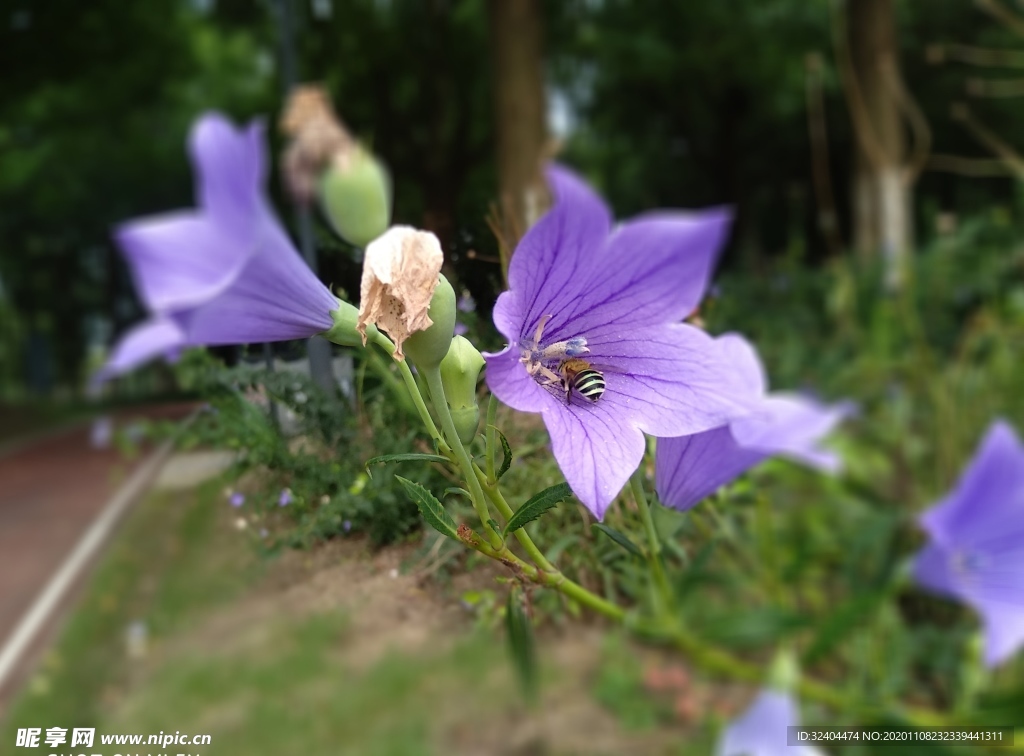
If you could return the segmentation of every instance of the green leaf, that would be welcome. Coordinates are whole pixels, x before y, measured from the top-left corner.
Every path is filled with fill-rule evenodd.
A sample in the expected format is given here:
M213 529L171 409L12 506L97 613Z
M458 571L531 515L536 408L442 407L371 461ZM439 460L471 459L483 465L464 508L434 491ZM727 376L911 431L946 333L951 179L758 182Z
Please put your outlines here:
M686 569L678 582L676 590L679 596L684 596L708 577L705 568L719 543L719 537L714 537L704 545L692 562Z
M852 631L859 627L886 596L884 590L864 594L856 595L834 609L821 624L803 657L802 663L808 666L813 665L823 658Z
M602 523L593 523L592 528L596 529L603 533L621 547L631 554L639 558L644 558L644 553L631 539L621 532Z
M492 518L488 519L488 523L495 533L502 533L503 535L500 524Z
M450 494L459 495L463 496L467 499L472 500L472 496L469 491L459 487L449 487L443 492L443 496L447 496Z
M550 487L533 496L518 509L509 520L503 532L503 536L523 527L557 505L557 504L570 496L572 492L568 484L562 483Z
M418 461L439 462L448 462L448 458L438 455L419 453L400 453L398 454L391 454L374 457L368 460L364 465L367 475L372 477L369 467L376 464L385 464L393 462Z
M500 480L503 475L507 472L511 465L513 458L513 452L504 434L495 426L491 425L487 427L494 429L498 436L503 450L503 460L501 465L496 474L496 479Z
M525 698L531 702L536 699L537 681L537 666L532 629L529 619L523 609L519 596L519 590L514 586L509 594L506 609L506 626L508 646L512 663Z
M426 521L437 531L458 541L457 527L454 521L441 504L430 492L420 485L400 476L396 476L396 480L402 485L408 495L415 503Z
M803 615L780 607L765 606L726 612L706 618L701 629L702 634L719 643L735 648L751 648L773 643L807 626L807 620Z
M545 554L545 558L552 563L556 563L564 550L568 547L578 542L580 537L577 533L572 532L559 538Z

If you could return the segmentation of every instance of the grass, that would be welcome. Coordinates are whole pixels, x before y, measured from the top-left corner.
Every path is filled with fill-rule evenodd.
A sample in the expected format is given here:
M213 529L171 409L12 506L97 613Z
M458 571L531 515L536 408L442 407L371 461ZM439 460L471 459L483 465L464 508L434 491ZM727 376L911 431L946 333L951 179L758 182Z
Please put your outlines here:
M679 729L646 712L638 660L627 644L580 640L573 634L542 645L543 704L532 712L521 699L505 655L504 641L483 621L476 622L454 607L453 595L406 595L415 580L391 582L364 549L351 580L376 580L371 589L334 602L329 594L354 587L315 581L324 573L308 566L317 560L330 571L345 567L329 546L312 553L285 552L278 560L253 547L252 527L240 534L233 523L239 512L224 505L221 480L193 491L154 493L131 514L57 641L15 703L0 732L0 752L14 741L17 727L92 727L100 734L210 734L210 747L172 746L170 750L218 754L403 754L510 752L666 753L665 744L677 738ZM365 616L381 601L409 617L380 631L395 641L367 645ZM456 619L431 628L421 644L400 642L423 625L415 606L424 602ZM129 653L128 628L142 621L147 629L146 653L140 658ZM634 702L629 707L602 708L601 701L627 685ZM453 585L447 591L456 596L464 589ZM306 596L301 605L294 602L296 592ZM394 593L384 597L381 585Z

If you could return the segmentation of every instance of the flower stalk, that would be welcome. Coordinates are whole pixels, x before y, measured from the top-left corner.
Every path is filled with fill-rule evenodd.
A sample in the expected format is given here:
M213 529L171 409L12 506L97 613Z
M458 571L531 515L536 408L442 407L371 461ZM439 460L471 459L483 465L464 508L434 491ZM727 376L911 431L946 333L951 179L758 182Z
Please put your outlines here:
M665 572L662 560L661 545L643 486L643 473L641 467L630 477L630 488L642 520L648 543L647 556L654 583L654 594L656 598L656 615L662 618L669 618L673 600L673 593Z
M423 370L432 402L441 422L442 429L469 488L473 505L480 519L482 527L492 547L499 550L504 548L504 540L489 524L490 516L485 495L474 470L474 466L459 436L446 399L439 368L435 366Z

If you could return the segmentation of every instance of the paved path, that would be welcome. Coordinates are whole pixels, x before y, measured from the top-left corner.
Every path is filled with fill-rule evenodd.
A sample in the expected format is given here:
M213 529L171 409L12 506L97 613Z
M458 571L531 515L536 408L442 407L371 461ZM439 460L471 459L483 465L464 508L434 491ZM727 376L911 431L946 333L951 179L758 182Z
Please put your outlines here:
M147 448L128 460L116 448L96 449L90 445L90 424L85 424L41 438L0 457L0 645L5 640L117 489L146 457ZM193 404L177 404L123 411L116 416L115 425L120 428L138 418L182 419L192 410Z

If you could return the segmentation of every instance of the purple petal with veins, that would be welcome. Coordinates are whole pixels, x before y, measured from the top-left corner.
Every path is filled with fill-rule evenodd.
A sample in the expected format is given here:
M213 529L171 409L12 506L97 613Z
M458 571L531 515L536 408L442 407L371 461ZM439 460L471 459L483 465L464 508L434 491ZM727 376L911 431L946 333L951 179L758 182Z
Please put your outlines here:
M750 390L738 377L728 354L702 331L679 322L698 306L726 233L729 215L721 209L699 213L655 212L613 228L611 216L603 201L569 170L555 166L547 172L556 200L552 209L526 234L513 255L509 271L510 289L497 298L493 322L510 343L505 351L488 355L487 381L495 396L517 410L541 413L550 434L554 455L577 497L600 519L639 463L645 446L643 433L678 436L718 427L750 410ZM594 402L570 386L567 400L563 361L576 358L573 369L600 371L606 385Z

